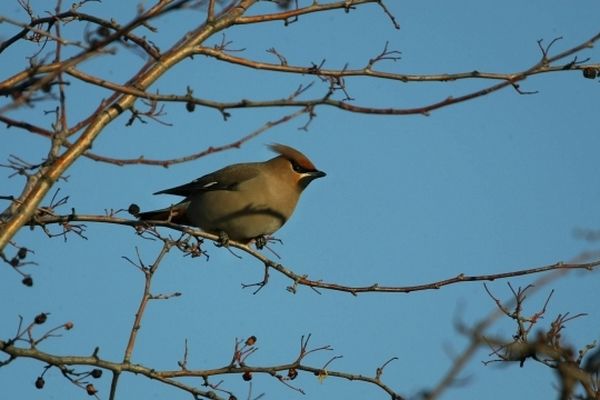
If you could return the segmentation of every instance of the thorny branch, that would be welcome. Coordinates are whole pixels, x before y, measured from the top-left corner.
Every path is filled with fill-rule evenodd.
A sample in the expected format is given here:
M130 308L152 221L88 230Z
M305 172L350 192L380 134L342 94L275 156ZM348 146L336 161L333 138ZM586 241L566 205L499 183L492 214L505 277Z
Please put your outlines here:
M264 281L245 286L257 286L262 287L268 283L268 269L275 270L290 279L294 283L287 289L294 293L299 286L306 286L315 289L325 289L345 292L355 295L362 293L384 292L391 293L408 293L418 291L439 289L445 286L466 282L490 281L540 273L556 270L583 270L592 271L598 269L600 261L594 261L586 263L567 263L559 262L549 265L494 274L474 275L459 274L453 277L434 282L409 286L387 286L376 283L365 286L348 286L311 279L306 275L299 274L279 263L270 259L261 252L248 245L230 241L230 247L240 249L256 259L266 268ZM74 213L69 215L45 215L37 217L29 223L34 226L44 226L54 224L63 224L67 222L92 222L122 225L134 227L140 235L149 234L161 240L162 236L152 226L140 221L114 217L114 215L82 215ZM153 222L154 226L167 227L200 239L207 239L218 243L220 238L216 235L201 231L190 227L169 222ZM186 246L176 246L182 250Z
M137 119L141 114L133 109L133 103L139 96L115 91L107 100L102 102L97 112L76 125L78 129L85 129L76 142L68 146L66 152L61 155L57 151L76 130L61 125L60 132L50 132L20 121L10 121L5 119L6 122L52 138L52 156L50 162L29 179L19 204L14 203L5 222L5 228L0 234L0 248L3 248L34 210L33 208L52 185L71 164L87 150L95 138L105 126L126 110L133 110L133 118ZM61 14L58 6L54 18L47 20L36 19L5 44L8 45L23 37L36 25L48 24L47 32L58 21L79 16L100 26L95 39L89 39L88 48L73 57L46 65L35 64L29 69L6 80L0 84L0 89L11 95L11 89L25 82L18 92L12 92L14 101L4 111L29 102L33 99L28 94L55 84L57 79L61 82L61 75L87 59L106 51L108 45L123 38L128 38L136 28L143 27L153 30L148 23L152 19L171 11L185 7L194 2L184 0L161 2L139 14L133 21L123 26L113 22L94 20L83 15L76 15L73 9L70 14ZM149 62L137 75L128 82L130 86L142 91L167 70L171 66L188 57L191 49L201 44L204 40L220 30L235 24L236 19L244 13L256 1L252 0L244 0L223 8L217 16L174 45L169 51L164 53L160 63ZM326 10L341 8L348 9L356 4L367 3L362 1L345 1L328 4ZM69 43L57 42L57 58L62 46ZM310 116L315 116L312 112L313 106L309 105L301 107L311 111ZM308 8L317 12L321 7L315 4ZM66 121L64 108L60 112L62 122ZM152 49L148 46L138 40L141 48ZM186 97L186 104L190 104L190 99ZM224 108L218 107L225 115ZM148 117L155 117L151 112ZM132 42L136 38L131 36Z
M138 27L153 31L150 21L160 15L195 4L192 0L158 2L149 10L139 10L138 18L124 25L79 12L85 0L61 13L59 0L54 15L36 19L26 1L21 2L32 19L28 24L0 16L0 21L18 26L22 30L0 44L0 53L21 40L55 44L54 61L47 63L30 58L30 67L0 82L0 95L9 96L14 101L0 110L0 122L49 138L52 145L45 162L33 165L13 155L7 167L28 178L28 186L20 198L6 197L21 209L19 219L0 243L2 250L7 243L17 250L13 258L0 251L0 257L24 277L23 283L31 287L32 277L19 269L34 262L24 261L31 251L9 240L24 223L41 227L49 237L61 236L65 239L72 233L84 238L85 226L81 222L111 223L134 227L139 234L162 240L163 246L153 265L144 265L139 254L136 262L127 259L145 275L145 285L122 361L112 362L100 357L97 348L91 356L58 356L42 352L36 347L42 342L72 328L74 324L67 322L38 335L37 330L48 318L49 313L40 313L25 327L21 317L16 335L8 340L0 340L0 350L9 357L0 362L1 368L19 357L35 358L48 364L35 384L44 387L43 375L51 368L58 368L69 381L98 398L94 385L85 379L99 377L103 369L113 372L110 399L114 398L120 374L124 372L139 374L186 391L194 396L212 399L231 398L233 394L208 378L239 373L246 380L252 380L252 374L268 374L293 390L303 393L302 389L291 384L300 371L315 375L319 380L334 377L374 384L395 400L404 398L381 381L383 370L394 358L387 361L377 368L373 377L330 370L329 365L342 356L334 356L321 367L304 365L305 357L315 352L332 350L330 346L307 348L310 335L302 338L298 357L290 363L263 367L248 366L248 360L257 350L255 336L236 342L231 362L223 367L210 370L189 370L187 347L178 371L160 371L130 362L148 300L173 298L180 293L152 294L150 290L152 277L166 253L174 246L190 256L208 255L201 247L204 239L219 240L215 236L186 227L167 223L157 225L181 231L182 235L177 241L164 237L154 228L135 221L117 218L113 212L104 216L55 213L55 208L66 203L67 198L53 199L49 207L38 207L41 200L57 179L65 179L64 172L81 154L95 160L117 164L169 165L194 159L209 153L239 146L270 128L307 113L311 122L316 106L329 106L352 112L396 115L423 114L511 86L520 94L532 93L521 89L517 83L536 74L573 70L583 71L585 77L595 79L600 71L600 64L590 64L576 57L563 64L553 65L592 45L600 39L600 33L579 45L553 56L550 51L557 38L546 46L538 42L542 57L538 63L526 70L505 74L474 71L456 74L426 75L410 75L373 70L376 63L399 60L399 52L388 50L388 45L362 68L325 69L325 61L309 66L295 66L281 53L274 49L267 51L280 61L275 64L234 56L223 38L222 46L203 47L204 40L220 30L235 25L280 21L288 24L307 14L337 9L350 12L360 5L371 3L379 5L397 30L400 25L381 0L350 0L321 4L316 1L311 5L262 15L244 15L256 1L247 0L232 2L218 13L215 0L207 0L207 16L204 24L164 53L150 40L134 32ZM190 112L196 105L215 109L227 120L230 109L260 107L297 107L297 111L273 121L230 144L170 160L148 160L141 156L135 159L121 160L97 155L88 151L99 131L124 111L131 112L130 122L145 121L144 117L161 123L162 109L159 102L183 102ZM193 96L191 89L185 95L150 93L147 89L165 70L182 60L198 54L247 68L285 73L316 76L328 84L326 95L307 100L299 98L308 87L301 88L289 97L269 101L247 100L220 102ZM522 305L533 286L512 289L514 310L488 292L498 306L499 312L513 319L518 326L513 343L508 343L482 335L493 319L483 321L470 331L472 343L437 387L426 395L432 399L454 381L464 364L483 343L491 346L493 355L501 361L524 361L530 358L556 370L561 379L561 394L568 397L577 383L581 384L589 397L597 396L597 386L580 367L585 352L595 346L589 344L577 357L559 340L566 323L583 315L559 314L546 332L532 340L528 338L533 326L545 315L552 291L540 310L529 317L522 314ZM441 82L464 79L500 80L497 84L468 94L409 109L368 107L350 104L345 78L365 77L406 82ZM260 289L267 284L270 270L275 270L293 281L288 290L295 292L299 286L347 292L353 294L372 292L406 292L435 289L465 281L488 281L549 271L562 272L575 269L595 270L600 262L556 264L504 273L472 276L462 274L436 282L412 286L383 286L376 284L360 287L352 287L308 279L248 246L231 242L231 246L239 249L256 258L264 267L264 280L253 285ZM120 84L87 74L77 68L81 62L98 55L114 53L109 46L116 43L129 48L141 49L149 61L128 83ZM65 89L67 76L112 91L89 116L68 127ZM51 130L9 117L3 114L19 106L48 98L57 99L56 117ZM61 25L84 20L94 26L82 40L67 40L62 36ZM182 383L176 378L201 377L205 389ZM70 46L83 51L70 58L62 59L62 49ZM149 111L138 111L133 104L136 99L146 99ZM58 96L34 97L33 92L48 93L58 86ZM78 372L69 366L94 366L91 371ZM87 129L73 144L67 140L83 129ZM53 233L49 227L57 223L63 232ZM332 94L339 90L346 97L339 101Z
M595 347L595 343L584 346L576 360L572 357L573 351L569 346L559 343L560 333L567 321L582 316L582 314L567 318L559 314L546 331L538 334L535 340L530 342L527 336L530 330L524 330L519 321L530 321L532 326L538 324L544 314L553 291L551 291L542 308L530 317L523 315L523 303L527 297L525 293L532 294L565 275L566 270L555 270L522 289L515 291L509 283L513 298L503 302L491 294L490 290L486 287L487 292L496 304L497 309L490 312L487 317L470 327L460 321L456 322L457 330L469 339L469 343L459 355L455 357L446 373L433 388L422 393L423 399L432 400L439 398L459 380L459 376L479 348L483 346L493 349L490 356L498 356L497 360L485 361L484 365L494 362L519 362L522 367L527 358L532 358L556 370L561 384L561 400L571 399L576 383L580 383L589 399L597 399L600 395L600 371L590 369L582 361L587 351ZM486 335L486 331L503 315L507 316L517 322L517 331L511 341ZM537 358L550 357L554 365Z
M392 399L401 400L405 398L396 391L382 382L381 377L384 370L396 357L390 359L377 368L374 377L333 370L328 365L342 356L333 356L320 367L308 366L304 360L312 353L334 350L329 345L309 348L310 335L301 338L298 356L290 363L266 366L250 366L247 361L257 350L257 337L251 336L244 340L236 340L231 361L222 367L212 369L194 370L188 368L187 343L183 362L179 362L180 370L158 370L125 361L119 363L100 358L97 348L91 356L57 356L39 350L36 346L44 340L56 336L54 332L71 329L74 325L69 322L49 330L36 339L34 330L47 320L49 313L39 313L31 323L23 327L21 317L16 335L7 341L0 340L0 350L9 357L0 363L0 368L21 357L35 359L46 363L45 371L51 367L56 367L71 381L93 395L97 392L93 385L81 380L90 376L98 378L105 369L117 376L123 373L131 373L153 379L188 392L198 398L219 399L232 398L233 392L223 388L222 382L212 383L210 378L238 375L249 382L255 374L270 375L290 389L304 393L304 390L290 383L298 377L300 372L310 373L321 381L330 378L340 378L374 385L387 393ZM580 316L559 315L550 325L546 333L538 334L534 341L529 342L519 326L512 342L496 339L484 333L501 315L508 315L513 319L539 322L538 318L521 315L522 305L526 298L523 293L538 290L563 275L566 271L555 271L523 289L513 290L513 299L499 304L497 310L471 328L457 322L458 330L470 338L470 343L462 354L455 358L448 372L432 390L423 392L422 397L429 400L435 399L452 386L459 374L480 346L492 346L492 355L499 356L498 361L520 361L521 366L526 358L532 358L557 371L561 384L561 399L570 399L576 385L580 383L589 399L598 398L598 371L589 368L590 363L582 361L587 352L596 344L586 345L575 359L575 352L561 342L560 333L565 327L565 323ZM139 260L131 263L147 275L155 271L167 247L163 247L155 263L147 267ZM198 377L202 379L207 390L188 384L181 383L178 378ZM79 372L69 366L94 367L91 371ZM43 387L43 373L36 382L38 388ZM548 299L542 309L533 315L544 315ZM29 348L16 345L21 342L29 344ZM144 290L143 299L148 297L149 290ZM137 314L134 326L139 322ZM513 307L514 312L506 312ZM515 343L521 344L517 350ZM223 397L217 393L227 394ZM490 294L496 303L496 298Z
M66 73L85 82L113 90L115 94L129 94L149 101L152 106L150 111L142 113L133 109L129 124L145 115L161 123L158 118L162 110L156 111L157 102L184 102L191 112L197 105L217 109L226 120L230 115L226 110L239 108L296 107L306 110L314 110L316 106L328 105L352 112L399 115L421 114L425 115L434 110L485 95L510 85L520 94L535 93L523 91L516 82L536 74L562 71L600 69L600 64L585 64L573 61L566 65L552 66L548 64L569 56L575 51L580 51L581 45L549 59L547 57L549 46L543 52L542 61L527 71L501 74L476 71L454 74L432 75L407 75L373 71L372 66L383 59L396 60L398 56L397 51L389 51L386 44L384 50L369 62L365 68L357 70L344 69L340 70L326 70L321 65L308 67L290 67L281 54L272 49L269 50L282 60L279 64L267 64L229 55L221 50L199 47L197 53L212 56L220 60L258 69L303 74L314 74L321 78L328 78L334 87L344 91L347 97L343 100L335 100L329 95L310 100L297 100L299 93L279 100L259 101L245 99L235 102L219 102L192 96L190 89L186 95L152 94L131 86L125 86L91 76L73 68L65 69ZM444 100L420 107L406 109L362 107L350 104L349 105L343 77L368 76L374 78L390 79L405 82L417 82L450 81L465 79L487 79L504 81L491 87L458 97L449 97ZM205 151L169 160L156 160L148 159L143 156L131 159L119 159L98 155L88 151L83 155L97 161L112 163L119 165L135 164L167 166L172 164L189 161L213 152L210 148ZM18 127L45 137L53 138L52 132L27 122L14 120L0 114L0 121L11 127ZM64 132L67 137L88 124L86 120ZM222 148L238 147L244 139ZM600 34L589 40L586 45L590 45L600 38ZM62 145L69 148L73 145L64 139ZM50 72L54 68L42 68L39 72ZM256 136L250 133L249 138ZM311 112L311 119L315 115Z
M116 95L113 103L94 118L72 146L46 166L40 170L36 176L29 179L18 204L13 203L7 217L3 218L3 228L0 232L0 252L9 241L33 215L38 205L56 181L91 145L104 128L126 110L130 109L138 98L130 95ZM199 45L213 34L231 25L232 21L247 10L257 0L241 0L235 7L224 9L210 26L203 25L198 28L172 47L159 62L151 62L142 69L130 83L136 82L138 87L144 89L161 77L168 69L187 57L185 49ZM29 90L41 88L55 80L60 73L91 57L125 33L145 24L152 18L185 5L186 1L158 2L153 7L137 16L132 22L92 46L92 51L84 51L60 63L61 67L57 70L44 76L30 87ZM13 102L12 107L22 104L27 96L23 96Z
M139 254L137 263L132 261L126 257L124 257L128 262L140 270L144 275L144 288L138 308L136 312L133 324L125 350L122 364L130 364L138 333L141 328L141 322L145 311L149 301L155 299L160 299L162 295L153 295L151 292L151 286L153 277L165 256L175 244L172 240L163 239L163 245L158 255L153 263L148 266L144 264ZM116 399L116 392L120 376L120 371L113 371L113 377L111 383L109 400ZM180 295L177 292L175 296Z
M313 353L333 350L329 345L313 348L307 348L311 336L302 337L300 350L296 359L289 363L267 366L250 366L245 363L246 359L256 351L256 337L252 336L243 341L236 341L233 359L231 363L219 368L204 370L191 370L182 366L180 370L158 370L138 364L134 364L124 361L120 363L114 362L101 358L96 350L92 356L58 356L41 351L34 347L24 348L15 345L16 340L0 341L0 351L8 355L9 359L3 363L0 367L17 358L32 358L64 370L68 366L89 366L111 371L114 377L126 372L147 377L188 392L197 397L212 399L225 399L212 390L204 390L197 387L180 382L177 378L198 377L203 378L204 386L232 395L230 391L222 389L219 384L211 384L208 378L231 375L241 375L244 380L250 381L255 373L269 375L293 390L302 391L290 383L297 378L300 371L315 376L319 379L332 378L337 378L366 383L374 385L390 395L392 399L403 400L402 396L381 381L381 371L387 366L389 361L377 368L377 375L373 377L328 369L329 364L341 356L336 356L320 367L311 366L304 363L306 357ZM59 329L70 329L73 324L67 323L59 327Z

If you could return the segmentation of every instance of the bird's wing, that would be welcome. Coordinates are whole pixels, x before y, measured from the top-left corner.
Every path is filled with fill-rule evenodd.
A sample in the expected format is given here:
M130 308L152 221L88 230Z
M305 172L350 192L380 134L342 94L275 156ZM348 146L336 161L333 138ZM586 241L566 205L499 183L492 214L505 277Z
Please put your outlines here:
M186 184L157 192L153 194L170 194L188 197L189 196L200 192L220 190L235 190L239 184L255 177L260 173L259 169L254 164L235 164L203 176Z

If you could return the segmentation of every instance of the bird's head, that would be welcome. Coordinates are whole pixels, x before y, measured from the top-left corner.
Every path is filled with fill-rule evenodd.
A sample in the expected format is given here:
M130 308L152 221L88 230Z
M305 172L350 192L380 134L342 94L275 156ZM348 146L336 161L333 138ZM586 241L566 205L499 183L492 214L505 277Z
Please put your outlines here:
M316 179L326 176L326 173L318 170L310 160L303 154L299 151L291 147L277 143L269 145L269 148L280 155L272 160L272 161L277 163L278 168L285 168L286 172L291 173L301 190L307 187L310 182Z

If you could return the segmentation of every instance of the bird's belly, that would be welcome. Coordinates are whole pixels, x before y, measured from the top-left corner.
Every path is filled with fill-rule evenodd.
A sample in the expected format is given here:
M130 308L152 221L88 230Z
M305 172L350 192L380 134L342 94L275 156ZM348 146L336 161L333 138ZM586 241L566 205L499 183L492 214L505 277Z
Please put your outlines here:
M187 211L187 217L192 223L206 231L213 233L225 232L232 240L244 242L262 235L268 235L273 233L281 227L286 221L285 215L279 211L261 204L250 204L241 202L236 192L215 191L204 193L191 201Z

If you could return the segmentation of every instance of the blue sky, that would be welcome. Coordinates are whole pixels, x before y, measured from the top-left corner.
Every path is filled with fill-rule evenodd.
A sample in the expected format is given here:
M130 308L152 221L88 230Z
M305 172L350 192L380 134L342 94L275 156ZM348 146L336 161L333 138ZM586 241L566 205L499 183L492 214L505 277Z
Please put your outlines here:
M241 148L168 168L140 166L118 167L81 159L68 172L68 180L56 186L70 201L62 210L96 215L137 202L145 211L173 203L171 196L152 196L153 192L180 184L234 162L264 160L273 156L264 144L279 142L301 149L328 176L311 184L289 223L276 234L285 244L274 246L284 265L311 278L349 285L414 285L465 274L488 274L572 260L599 247L575 236L576 229L598 229L600 222L598 80L585 80L578 71L533 76L520 85L538 95L518 95L512 88L422 116L389 117L354 114L319 107L307 133L299 129L305 118L274 128ZM455 318L472 325L495 309L480 283L455 285L439 290L406 294L349 294L301 288L295 295L285 289L291 282L273 272L270 283L257 296L239 286L262 279L262 264L246 255L239 259L207 242L210 260L185 258L173 250L162 264L154 280L154 293L183 292L180 298L150 303L132 360L158 369L176 369L186 338L190 345L189 368L202 369L225 365L230 359L235 338L257 335L259 351L248 360L250 365L269 365L291 361L296 355L301 336L311 332L314 346L331 345L335 351L315 354L306 363L319 367L334 355L344 355L329 368L372 375L377 367L393 356L400 358L385 369L383 380L407 398L435 385L467 342L454 328ZM295 66L326 61L327 68L362 67L389 42L389 49L402 51L402 60L378 63L378 69L400 73L425 74L468 71L513 72L529 68L541 57L536 41L563 37L553 48L557 53L580 43L598 33L599 2L582 0L577 7L559 1L529 2L506 1L501 7L483 2L389 2L388 6L402 26L398 32L377 6L364 6L348 14L338 11L304 17L287 27L276 23L235 28L225 34L234 48L247 50L237 55L275 62L265 51L273 46ZM10 267L0 268L0 337L13 336L20 314L28 321L40 312L50 312L49 327L73 320L75 329L40 346L46 352L89 355L97 345L103 358L120 361L143 285L143 276L121 257L136 258L136 246L147 264L159 253L159 243L142 239L129 228L87 223L86 239L47 239L40 230L23 229L16 240L35 251L34 288L25 288ZM126 127L127 115L110 124L94 144L93 152L112 157L171 158L230 142L293 110L261 109L235 110L225 124L218 112L200 108L189 114L181 104L166 104L164 120L171 127L152 122ZM162 93L184 94L187 85L200 97L226 101L286 97L301 84L315 83L307 98L323 95L327 86L314 77L259 72L196 57L177 66L152 87ZM490 351L480 350L461 376L467 381L445 393L448 399L556 398L554 373L539 364L481 366ZM537 312L551 289L556 289L540 327L544 327L559 313L589 313L567 325L565 340L579 348L600 338L598 273L575 272L541 290L526 303L527 312ZM419 106L490 85L487 81L418 84L356 78L345 81L355 104L397 107ZM263 375L253 379L253 395L265 392L267 398L388 398L384 393L364 384L326 379L322 384L308 373L293 381L308 393L306 397ZM44 364L21 359L0 370L0 387L11 398L75 398L86 396L53 370L46 375L47 387L40 392L32 385ZM139 55L120 48L117 58L99 58L82 65L83 70L122 84L144 63ZM0 163L12 154L37 163L48 153L45 139L3 127ZM199 11L172 14L155 23L162 35L152 37L163 50L205 16ZM139 377L127 376L121 382L119 398L186 398L190 396ZM73 83L69 89L71 123L88 114L108 92ZM135 4L107 0L86 5L85 11L125 22L135 14ZM0 53L5 77L23 68L35 45ZM48 104L11 112L11 116L49 126L53 116L41 114ZM1 169L2 195L18 194L24 180ZM225 377L224 386L244 398L249 386L238 377ZM3 2L0 14L27 21L16 2ZM515 328L509 320L500 320L489 332L509 338ZM505 280L488 283L499 298L511 297ZM108 398L109 373L96 383L101 398ZM509 280L516 287L534 282L535 276ZM600 60L598 49L590 49L577 56ZM0 38L5 39L17 30L2 23ZM40 14L49 6L34 4ZM219 34L207 43L221 42Z

